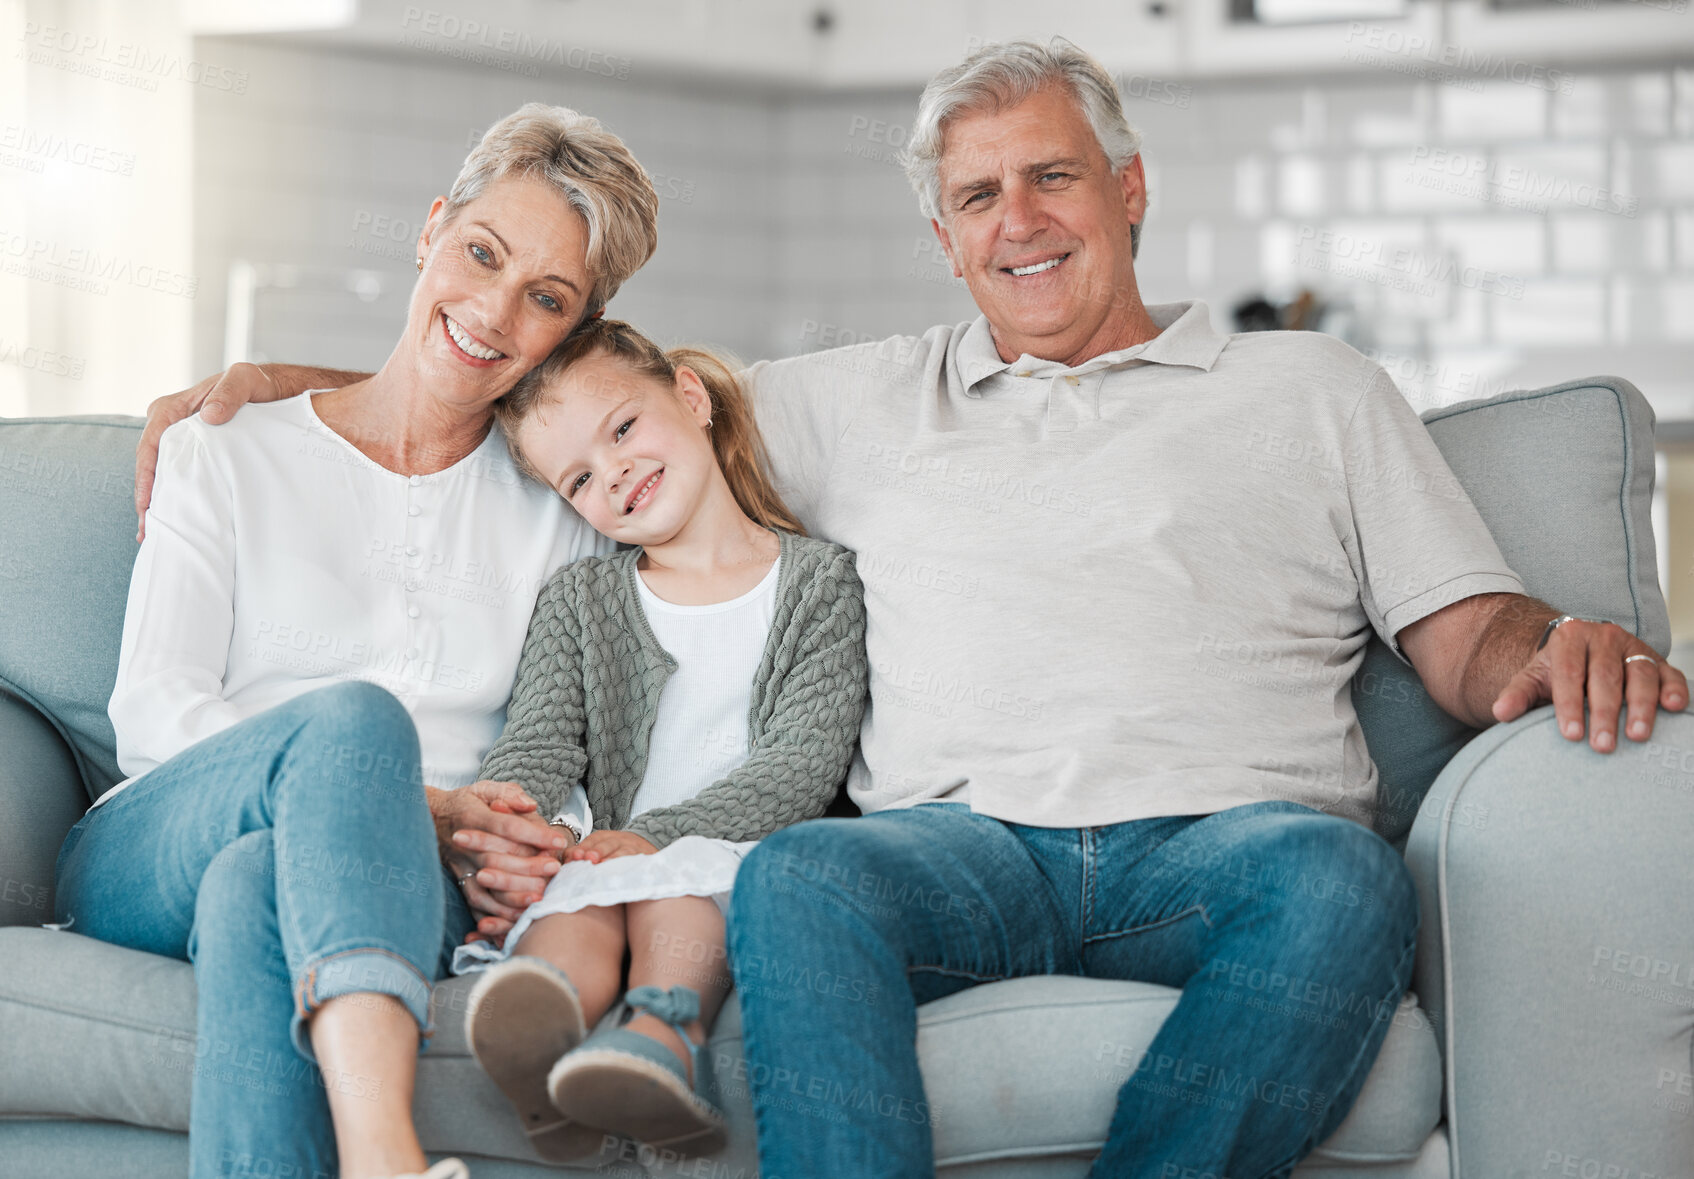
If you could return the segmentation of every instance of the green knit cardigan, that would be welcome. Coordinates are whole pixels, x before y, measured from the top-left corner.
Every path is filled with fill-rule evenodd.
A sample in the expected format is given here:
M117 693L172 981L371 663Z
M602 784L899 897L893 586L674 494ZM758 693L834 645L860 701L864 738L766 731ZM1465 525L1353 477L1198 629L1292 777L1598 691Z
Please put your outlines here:
M638 548L580 560L557 570L539 597L523 650L505 727L481 767L481 778L518 783L539 802L542 815L558 814L574 784L585 786L597 829L630 829L659 848L685 835L749 841L824 812L846 775L867 701L864 594L851 551L829 542L779 531L781 559L774 618L752 688L748 722L749 756L743 764L684 803L648 810L631 821L629 810L644 775L660 694L677 663L655 638L636 591Z

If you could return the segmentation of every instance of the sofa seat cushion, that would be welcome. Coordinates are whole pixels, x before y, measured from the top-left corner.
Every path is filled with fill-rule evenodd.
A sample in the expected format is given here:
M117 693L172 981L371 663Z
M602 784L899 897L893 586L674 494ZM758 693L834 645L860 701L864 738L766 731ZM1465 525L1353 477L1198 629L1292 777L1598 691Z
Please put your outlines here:
M164 1129L187 1128L189 1080L193 1056L195 992L191 966L162 957L117 947L71 933L18 925L0 929L0 959L12 964L0 977L0 1114L43 1114L122 1122Z
M29 964L29 969L0 973L0 1042L7 1046L0 1064L0 1116L60 1116L119 1122L184 1132L188 1129L191 1082L195 1070L240 1068L217 1044L200 1044L195 1029L195 981L191 964L104 943L73 933L26 927L0 928L0 960ZM505 1100L468 1053L462 1026L471 979L454 979L437 986L432 1005L437 1031L420 1064L414 1109L424 1148L537 1162Z
M1013 980L977 987L924 1006L919 1013L919 1048L932 1112L932 1117L939 1165L1070 1155L1084 1161L1100 1149L1118 1090L1177 1001L1178 991L1149 984L1055 977ZM16 926L0 930L0 959L29 966L0 975L0 1116L65 1116L186 1130L193 1068L219 1066L194 1041L194 978L189 965L63 932ZM1426 1017L1409 997L1401 1006L1359 1100L1343 1124L1306 1165L1400 1163L1417 1158L1440 1120L1441 1074L1436 1042ZM434 997L436 1032L420 1066L415 1109L425 1148L521 1160L535 1160L504 1100L468 1054L462 1028L469 978L439 984ZM754 1133L738 1007L732 995L715 1027L710 1047L731 1134L720 1163L753 1175ZM610 1143L599 1164L638 1161L625 1144Z
M919 1016L919 1046L934 1123L938 1161L1079 1151L1090 1156L1102 1146L1119 1088L1126 1082L1180 996L1177 990L1152 984L1068 977L1015 979L976 987L923 1006ZM1409 995L1399 1007L1378 1059L1353 1110L1307 1165L1323 1161L1398 1162L1416 1159L1439 1122L1442 1081L1437 1044L1429 1022Z

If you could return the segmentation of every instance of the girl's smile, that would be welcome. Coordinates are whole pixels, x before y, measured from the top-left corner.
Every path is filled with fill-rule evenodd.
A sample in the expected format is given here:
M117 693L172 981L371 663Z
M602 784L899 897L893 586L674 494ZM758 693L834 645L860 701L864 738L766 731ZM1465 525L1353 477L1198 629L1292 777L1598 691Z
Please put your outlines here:
M656 492L664 474L664 468L660 467L649 479L634 490L627 501L624 511L625 516L631 514L651 501Z

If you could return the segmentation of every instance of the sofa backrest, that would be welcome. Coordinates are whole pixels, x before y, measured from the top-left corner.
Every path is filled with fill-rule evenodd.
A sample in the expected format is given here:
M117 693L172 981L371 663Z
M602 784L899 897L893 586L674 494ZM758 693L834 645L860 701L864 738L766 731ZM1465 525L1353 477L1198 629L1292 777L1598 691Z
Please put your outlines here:
M1668 614L1659 588L1650 515L1654 469L1652 408L1627 380L1599 377L1447 407L1424 416L1434 438L1530 593L1572 613L1616 621L1665 654L1670 644ZM0 420L0 687L24 698L52 720L74 752L91 799L120 779L106 706L114 681L129 577L134 560L133 457L141 420L124 417ZM1353 685L1354 702L1382 780L1377 830L1400 847L1435 777L1473 732L1432 703L1414 672L1374 639Z
M1430 432L1529 594L1577 616L1610 620L1638 635L1663 656L1671 639L1668 615L1659 584L1651 515L1654 475L1653 410L1633 384L1615 377L1596 377L1449 406L1423 415ZM1353 700L1381 779L1376 830L1400 848L1438 772L1476 732L1437 708L1412 670L1374 639L1353 684Z
M136 552L133 494L134 455L141 428L140 418L114 416L0 420L0 686L38 708L58 730L73 752L91 801L119 780L114 734L105 709L113 688L129 581Z

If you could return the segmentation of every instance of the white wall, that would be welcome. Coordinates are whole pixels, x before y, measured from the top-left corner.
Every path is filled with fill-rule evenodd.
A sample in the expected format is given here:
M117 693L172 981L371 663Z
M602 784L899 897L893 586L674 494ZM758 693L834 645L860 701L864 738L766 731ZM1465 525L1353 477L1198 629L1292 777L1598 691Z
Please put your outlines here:
M242 98L204 99L196 109L195 256L204 271L225 274L238 260L260 268L252 352L259 357L369 368L382 362L398 333L413 276L416 233L432 199L447 189L482 129L527 100L568 104L595 115L630 142L661 191L661 248L654 262L624 289L612 309L663 332L686 334L754 352L763 344L762 323L773 294L772 263L777 244L766 233L773 173L774 109L760 98L655 95L625 83L579 74L543 80L492 69L385 56L209 38L201 42L240 62L252 82ZM195 366L208 372L223 364L225 300L220 292L196 307Z
M206 96L196 107L195 258L202 273L226 276L238 262L256 267L259 280L250 353L254 357L369 369L381 363L398 332L413 275L415 231L433 196L446 190L478 132L525 100L555 101L594 114L629 143L661 194L660 247L653 261L626 285L609 309L671 342L707 342L751 360L829 345L846 333L883 335L973 313L962 287L936 269L929 231L894 159L887 122L906 122L915 94L830 99L795 99L758 91L651 86L578 72L538 79L487 67L237 39L203 38L199 44L238 65L251 80L245 96ZM220 278L195 305L195 370L209 372L224 364L227 294Z
M892 37L872 0L845 5L831 42L771 9L746 71L703 51L736 33L731 10L695 0L672 0L666 44L699 33L699 70L554 45L575 67L498 51L465 56L469 41L436 31L420 46L399 44L414 5L358 5L362 43L313 34L189 38L171 0L0 4L0 33L19 51L0 60L0 413L129 411L225 362L230 278L237 263L255 266L253 354L361 367L378 365L401 324L416 224L483 126L529 98L563 102L597 114L632 144L663 192L660 253L613 307L667 339L716 343L752 359L968 317L971 303L945 270L895 160L915 104L916 86L831 91L794 78L912 77L920 57L964 53L975 36L1017 33L1017 5L937 6L919 35ZM1351 313L1325 322L1381 356L1419 406L1605 370L1635 379L1667 419L1694 419L1694 69L1649 65L1543 69L1531 83L1467 80L1349 30L1272 30L1338 62L1336 36L1352 71L1241 82L1207 77L1207 53L1244 52L1237 32L1176 53L1188 74L1150 69L1171 47L1130 37L1125 17L1098 15L1064 29L1121 65L1130 116L1145 129L1154 205L1139 270L1151 299L1208 298L1221 326L1236 299L1262 290L1284 300L1305 286ZM1635 3L1606 18L1620 27L1666 16ZM314 18L332 23L344 0L315 0ZM195 0L196 28L221 6ZM876 28L900 52L874 53ZM489 9L521 24L528 8Z
M1143 103L1131 110L1148 131L1156 215L1143 268L1153 292L1202 291L1221 304L1261 285L1286 298L1301 286L1358 309L1350 339L1378 353L1420 407L1607 371L1634 379L1668 418L1694 414L1694 71L1638 67L1609 73L1567 73L1551 88L1494 81L1476 86L1397 81L1237 86L1197 83L1187 108Z
M1445 84L1400 77L1181 82L1142 74L1124 77L1129 117L1144 129L1153 205L1139 269L1149 299L1207 298L1221 327L1238 298L1264 290L1282 301L1304 286L1350 314L1325 321L1360 346L1377 352L1420 408L1516 386L1611 371L1636 380L1667 417L1694 418L1694 69L1659 67L1557 76L1548 84ZM820 94L617 80L578 70L537 77L452 61L214 38L200 41L201 55L233 63L251 79L243 97L203 91L196 98L195 270L208 278L195 305L195 371L223 363L223 273L239 258L296 287L260 293L254 350L263 357L366 367L380 363L402 319L416 224L432 196L446 189L476 131L528 98L565 103L597 115L629 142L663 193L659 253L612 307L665 339L714 343L756 359L970 317L969 297L948 274L895 159L915 107L915 90ZM381 291L367 303L347 288L361 285Z
M191 243L192 114L197 93L229 80L214 63L198 57L169 0L93 0L59 3L0 3L0 414L65 414L135 410L151 398L188 380L192 310L203 296Z

